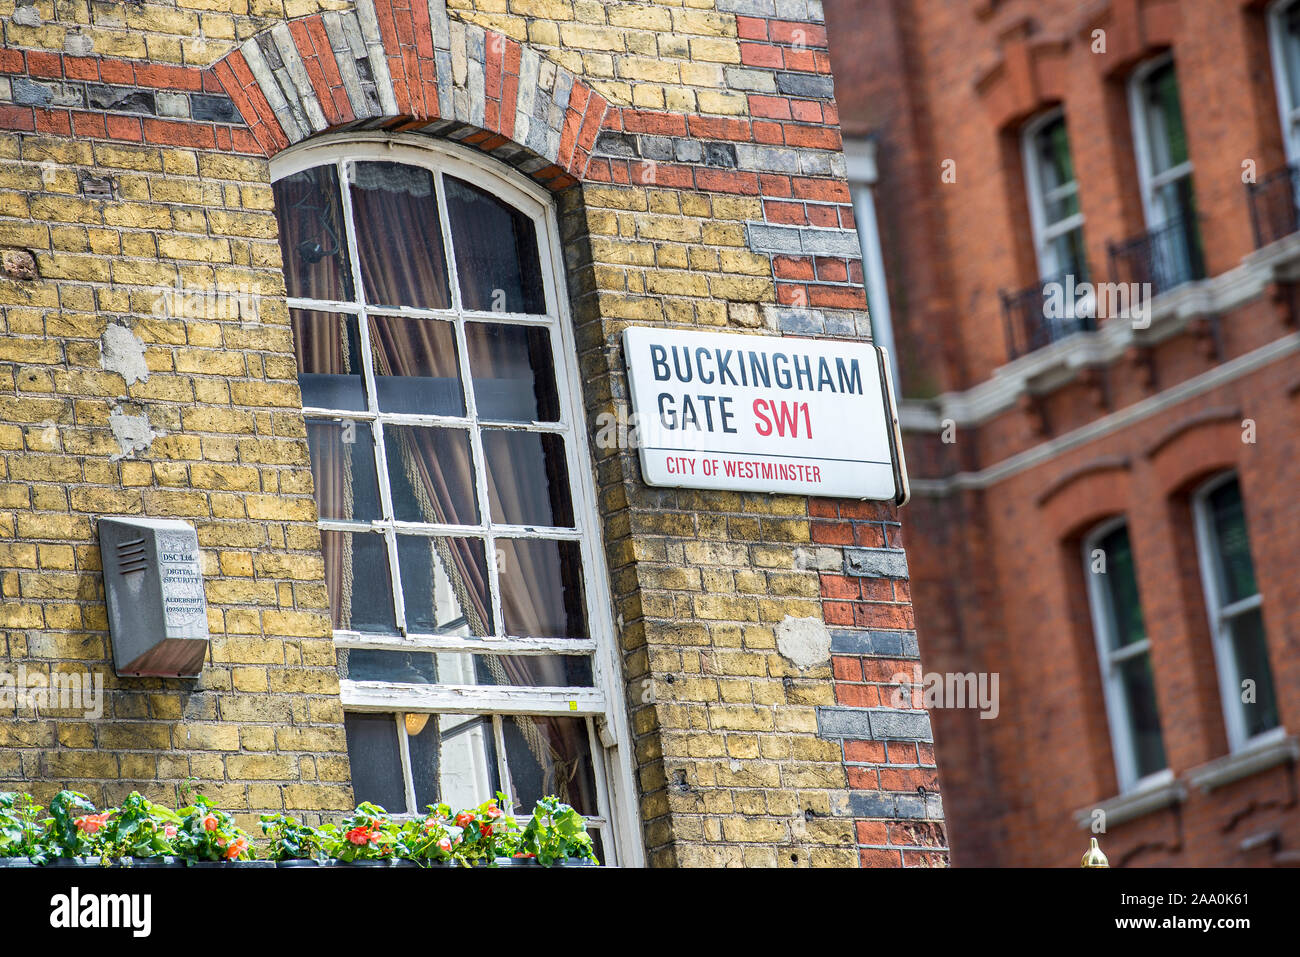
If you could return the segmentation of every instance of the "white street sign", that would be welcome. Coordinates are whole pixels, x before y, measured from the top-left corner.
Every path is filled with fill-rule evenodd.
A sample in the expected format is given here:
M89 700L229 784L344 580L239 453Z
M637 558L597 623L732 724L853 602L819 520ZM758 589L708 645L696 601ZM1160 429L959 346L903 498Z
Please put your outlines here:
M628 439L638 445L644 479L649 485L768 492L905 502L909 493L885 350L859 342L632 327L623 332L634 422Z

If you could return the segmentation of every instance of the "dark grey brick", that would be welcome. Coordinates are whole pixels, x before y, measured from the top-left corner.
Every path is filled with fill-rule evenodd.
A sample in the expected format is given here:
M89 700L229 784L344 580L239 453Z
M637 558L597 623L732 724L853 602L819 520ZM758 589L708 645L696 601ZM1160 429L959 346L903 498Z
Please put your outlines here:
M891 709L868 709L872 734L871 740L902 740L931 742L933 738L929 715L925 712L914 712Z
M896 658L917 657L915 632L905 631L885 631L851 628L831 629L831 650L833 654L850 655L878 655Z
M890 740L931 742L933 738L929 715L923 711L903 711L892 708L876 708L872 709L832 706L817 707L818 735L825 738L844 738L881 741Z
M773 0L717 0L716 7L718 11L763 17L772 17L775 13L775 8Z
M238 123L241 118L231 99L227 96L207 94L191 94L190 98L191 106L191 114L194 119L210 122L229 123Z
M782 94L813 98L833 98L833 80L828 76L796 72L777 72L776 79L778 89Z
M703 144L699 140L679 139L674 141L675 159L680 162L693 163L702 162L704 154Z
M863 629L832 629L831 634L831 654L848 655L867 655L876 653L874 640L871 632Z
M599 134L595 143L594 152L608 156L625 157L636 157L640 155L635 137L615 131L606 131Z
M648 135L642 135L638 138L642 157L652 160L670 162L676 158L675 142L671 137Z
M902 579L908 579L909 575L905 552L901 549L867 548L845 548L845 573L850 576L859 577Z
M857 259L861 259L861 250L859 237L855 231L833 228L802 227L802 251L807 254L841 256Z
M871 642L876 654L902 657L904 654L904 632L874 631L871 634Z
M705 148L705 163L710 166L729 168L735 168L737 164L737 156L735 146L728 143L706 143Z
M869 818L923 820L928 818L926 798L919 794L904 794L888 792L856 791L849 794L850 807L855 818Z
M824 332L824 323L821 315L817 311L802 309L782 309L777 314L777 326L779 330L786 333L807 335L812 334L819 334Z
M925 796L926 804L927 818L933 820L944 820L944 812L940 793L927 792Z
M819 706L817 710L818 736L825 738L848 738L858 740L872 740L869 713L867 709L830 706Z
M271 34L269 32L257 37L256 41L266 61L268 67L273 70L284 68L283 60Z
M53 99L53 91L47 86L33 82L23 77L13 77L12 82L12 92L14 103L22 105L44 106L50 104Z
M748 246L754 251L798 254L803 252L800 227L769 225L750 222L747 226Z
M826 334L843 338L857 338L857 324L853 315L840 313L826 313Z
M156 115L157 109L153 91L141 90L129 87L123 87L94 84L87 84L87 90L89 107L107 112L114 112Z

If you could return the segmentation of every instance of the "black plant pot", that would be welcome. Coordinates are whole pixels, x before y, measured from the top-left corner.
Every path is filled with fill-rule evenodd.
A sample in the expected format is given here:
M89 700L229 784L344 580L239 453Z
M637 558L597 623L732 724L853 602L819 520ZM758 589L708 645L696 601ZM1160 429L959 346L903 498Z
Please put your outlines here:
M540 862L535 858L496 858L496 866L508 866L541 867ZM554 862L550 867L595 867L601 866L588 860L576 859L568 859Z
M306 859L286 859L274 863L277 868L305 868L328 867L335 866L336 861L330 860Z
M389 859L383 860L355 860L350 862L336 861L338 867L359 867L382 868L390 868L394 866L394 861Z
M48 861L46 866L59 868L98 867L102 866L100 857L89 857L77 856L75 857L64 857L52 858Z
M275 862L267 860L245 860L241 861L185 861L184 866L199 868L272 868L276 866Z
M15 869L30 868L34 868L40 866L24 856L19 858L0 858L0 868L11 868Z
M184 860L171 856L157 856L144 858L123 858L115 862L114 866L129 868L178 868L186 866Z

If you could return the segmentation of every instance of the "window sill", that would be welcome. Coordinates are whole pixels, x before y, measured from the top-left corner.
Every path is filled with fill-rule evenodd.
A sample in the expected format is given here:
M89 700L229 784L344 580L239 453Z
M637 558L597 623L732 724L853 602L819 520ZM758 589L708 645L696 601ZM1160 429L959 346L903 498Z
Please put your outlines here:
M1277 728L1248 743L1239 750L1201 765L1186 772L1187 781L1205 793L1286 762L1300 760L1300 742L1295 737L1287 735L1284 728Z
M1183 801L1186 797L1186 790L1182 783L1175 779L1172 772L1167 769L1150 778L1131 791L1111 798L1075 812L1075 822L1082 830L1092 827L1094 811L1101 810L1104 814L1104 819L1107 829Z

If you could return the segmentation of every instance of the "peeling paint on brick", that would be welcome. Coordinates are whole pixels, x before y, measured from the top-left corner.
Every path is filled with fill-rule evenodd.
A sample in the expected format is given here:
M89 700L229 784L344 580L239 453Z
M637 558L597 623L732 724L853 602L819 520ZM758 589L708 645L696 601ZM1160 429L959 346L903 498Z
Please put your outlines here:
M127 327L111 323L106 329L101 339L101 367L108 371L122 375L128 386L138 382L148 381L149 371L144 355L145 347L143 341Z

